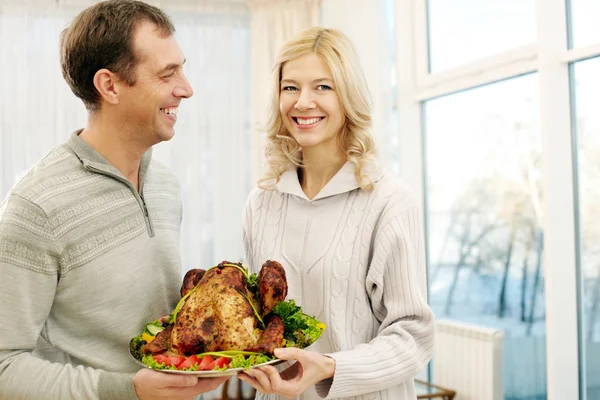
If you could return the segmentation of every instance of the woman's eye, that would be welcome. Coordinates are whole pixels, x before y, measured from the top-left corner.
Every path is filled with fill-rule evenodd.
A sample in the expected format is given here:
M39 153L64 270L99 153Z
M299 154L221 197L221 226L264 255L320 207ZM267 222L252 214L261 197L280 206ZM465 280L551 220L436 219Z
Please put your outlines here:
M332 88L330 86L323 84L317 86L317 90L331 90Z
M297 88L293 86L284 86L282 89L282 91L293 91L297 90Z

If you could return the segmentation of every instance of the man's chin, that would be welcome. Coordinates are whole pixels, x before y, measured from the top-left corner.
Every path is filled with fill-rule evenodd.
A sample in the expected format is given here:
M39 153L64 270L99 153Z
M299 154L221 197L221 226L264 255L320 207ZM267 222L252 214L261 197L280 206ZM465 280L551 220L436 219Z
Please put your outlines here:
M158 133L157 138L157 143L169 141L175 136L175 130L173 129L169 130L171 131L167 130L163 131Z

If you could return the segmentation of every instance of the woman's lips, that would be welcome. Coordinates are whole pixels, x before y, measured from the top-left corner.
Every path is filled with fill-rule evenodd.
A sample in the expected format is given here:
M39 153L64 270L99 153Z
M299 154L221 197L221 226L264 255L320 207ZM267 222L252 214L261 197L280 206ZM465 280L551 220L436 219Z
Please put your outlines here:
M293 120L296 125L299 129L309 129L313 128L319 124L325 117L319 116L317 117L292 117Z

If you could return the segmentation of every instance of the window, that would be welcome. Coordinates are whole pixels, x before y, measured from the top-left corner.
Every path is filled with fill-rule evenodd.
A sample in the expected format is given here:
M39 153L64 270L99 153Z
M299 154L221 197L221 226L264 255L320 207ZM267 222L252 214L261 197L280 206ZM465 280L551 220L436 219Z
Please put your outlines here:
M430 59L430 68L432 72L450 68L521 46L536 42L535 0L489 0L485 1L471 0L428 0Z
M597 110L600 99L600 1L472 0L396 0L398 40L397 44L399 89L399 117L400 168L422 200L427 231L430 302L439 318L498 328L505 331L504 377L505 399L516 400L569 399L600 400L600 244L600 118Z
M398 129L397 85L396 56L396 42L395 37L396 33L395 24L395 8L393 0L385 0L383 4L383 12L386 24L384 37L387 38L389 45L385 44L389 51L383 53L382 63L384 68L384 72L389 75L389 81L382 79L382 91L389 94L390 102L388 111L384 114L387 118L386 137L388 141L378 149L382 154L387 164L395 174L399 174L398 141L398 137L395 133Z
M531 74L425 102L425 136L429 263L430 302L437 317L503 329L505 333L505 398L516 399L545 398L545 308L541 211L541 136L539 130L538 80L536 74Z
M600 398L600 117L597 109L600 102L600 57L574 64L576 119L578 146L579 209L581 238L581 272L583 296L583 329L581 333L586 361L585 369L587 390L587 398L591 400Z
M572 28L571 32L572 36L572 47L577 48L600 43L600 29L598 29L598 20L600 20L600 1L596 0L570 0L571 10L571 18Z

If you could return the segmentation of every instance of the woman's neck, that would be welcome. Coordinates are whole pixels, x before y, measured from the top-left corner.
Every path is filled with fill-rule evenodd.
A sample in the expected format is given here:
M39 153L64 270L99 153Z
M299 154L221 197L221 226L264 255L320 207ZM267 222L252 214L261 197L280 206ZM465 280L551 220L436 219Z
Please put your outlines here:
M303 151L303 165L299 172L299 178L302 189L308 198L312 200L335 175L347 161L345 154L341 150L336 153L327 155L309 151L307 152Z

